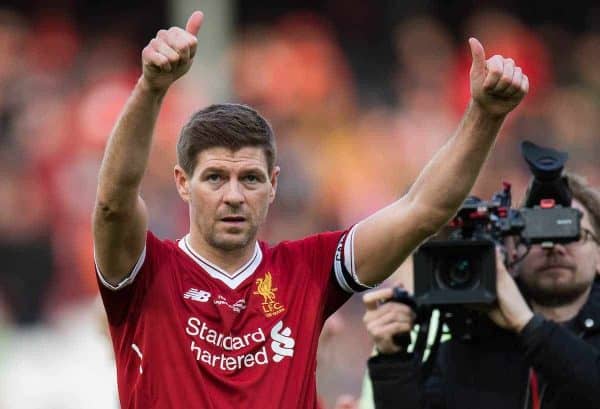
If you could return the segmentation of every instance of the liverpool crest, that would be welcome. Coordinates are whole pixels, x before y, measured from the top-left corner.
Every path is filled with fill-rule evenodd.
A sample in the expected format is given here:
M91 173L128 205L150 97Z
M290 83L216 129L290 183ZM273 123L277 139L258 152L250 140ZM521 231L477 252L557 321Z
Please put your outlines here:
M256 290L253 294L263 296L262 309L268 319L285 311L285 307L277 301L276 294L277 288L273 288L272 276L270 272L267 272L263 278L258 278L256 281Z

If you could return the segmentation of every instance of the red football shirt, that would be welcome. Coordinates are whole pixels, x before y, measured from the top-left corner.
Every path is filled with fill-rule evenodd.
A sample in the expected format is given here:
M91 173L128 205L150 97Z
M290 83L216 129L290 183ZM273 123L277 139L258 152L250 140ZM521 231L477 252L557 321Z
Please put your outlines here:
M317 407L315 372L317 346L320 332L325 319L345 302L353 292L363 289L353 273L352 244L354 229L347 236L341 232L325 233L271 247L263 243L257 244L253 257L233 275L229 275L194 252L189 245L187 236L177 242L160 240L148 231L145 249L131 274L117 286L110 285L99 275L101 293L108 317L116 360L119 395L123 409L178 408L234 409L245 408L278 409L311 409Z

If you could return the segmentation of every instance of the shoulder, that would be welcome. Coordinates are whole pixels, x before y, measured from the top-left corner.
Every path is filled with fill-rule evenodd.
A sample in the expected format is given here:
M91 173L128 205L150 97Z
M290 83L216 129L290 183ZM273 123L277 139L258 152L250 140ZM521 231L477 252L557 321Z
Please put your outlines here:
M180 246L179 242L184 239L174 241L170 239L162 239L156 236L152 231L147 231L146 244L147 250L151 251L166 252L175 252Z
M273 253L295 251L295 250L312 249L321 245L325 245L331 243L337 244L347 231L333 231L329 232L323 232L312 235L296 240L288 240L280 242L272 246L262 240L260 243L262 251Z

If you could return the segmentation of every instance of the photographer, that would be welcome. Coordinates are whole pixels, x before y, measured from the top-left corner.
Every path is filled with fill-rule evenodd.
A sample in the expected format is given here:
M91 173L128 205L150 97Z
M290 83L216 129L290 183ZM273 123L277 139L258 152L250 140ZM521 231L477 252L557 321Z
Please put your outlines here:
M393 342L394 335L407 333L414 327L415 313L406 305L395 302L384 302L392 297L392 289L381 289L365 295L364 300L367 310L363 320L378 352L369 362L369 373L372 383L376 408L481 408L580 409L600 407L600 255L598 239L600 235L600 192L589 187L580 176L565 174L573 198L572 207L582 210L579 241L545 247L533 245L527 254L507 244L509 259L517 261L511 269L517 281L513 279L501 262L497 263L496 289L498 302L494 309L480 316L482 321L477 323L477 336L469 339L452 335L451 339L440 343L430 375L426 376L421 358Z

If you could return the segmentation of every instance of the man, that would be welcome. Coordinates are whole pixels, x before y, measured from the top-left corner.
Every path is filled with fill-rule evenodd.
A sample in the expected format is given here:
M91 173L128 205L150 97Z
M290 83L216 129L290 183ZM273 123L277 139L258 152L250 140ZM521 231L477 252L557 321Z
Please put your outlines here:
M415 316L406 305L394 303L377 304L391 296L391 289L380 289L364 296L368 310L363 318L379 353L369 361L369 371L372 382L376 408L475 408L590 409L599 407L600 394L600 254L598 238L600 231L600 191L590 188L581 177L567 173L567 180L574 198L572 206L582 211L580 241L568 244L556 244L548 249L535 244L514 270L523 294L502 263L498 263L497 285L498 307L489 312L490 321L483 322L479 339L468 343L455 338L441 344L431 376L421 380L422 366L413 355L394 344L392 336L411 330ZM517 260L524 254L515 254Z
M179 196L189 204L190 233L177 242L160 240L147 230L147 214L139 191L152 140L152 132L162 100L170 85L187 72L194 58L203 13L192 13L184 30L176 27L159 31L142 52L143 71L111 135L101 167L93 223L94 245L97 271L116 356L119 393L123 408L316 408L315 363L318 336L325 319L355 293L384 280L414 248L450 219L469 191L507 114L521 101L529 86L527 76L510 60L497 55L486 61L482 45L475 39L469 40L474 60L471 72L472 100L454 137L438 153L404 197L346 231L325 233L272 247L256 241L257 231L274 199L279 175L272 132L267 122L250 107L232 104L213 105L194 114L182 130L177 147L178 162L173 173Z

